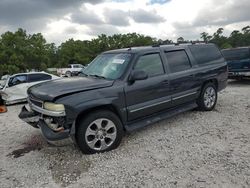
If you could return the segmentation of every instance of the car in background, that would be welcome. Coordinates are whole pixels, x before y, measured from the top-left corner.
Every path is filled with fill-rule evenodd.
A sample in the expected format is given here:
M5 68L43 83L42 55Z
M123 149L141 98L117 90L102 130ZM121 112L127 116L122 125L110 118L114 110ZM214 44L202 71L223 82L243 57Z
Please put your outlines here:
M69 63L68 68L63 68L57 69L57 74L61 76L72 77L70 76L75 76L79 74L83 68L86 68L83 65L79 64L70 64Z
M7 78L0 86L0 94L2 98L5 102L7 104L12 104L26 101L27 97L27 89L32 86L39 83L51 80L57 79L60 77L44 72L32 72L30 73L21 73L13 75Z
M229 71L229 78L234 79L242 79L245 77L250 77L250 48L248 47L241 47L239 48L235 48L222 50L222 53L227 62Z

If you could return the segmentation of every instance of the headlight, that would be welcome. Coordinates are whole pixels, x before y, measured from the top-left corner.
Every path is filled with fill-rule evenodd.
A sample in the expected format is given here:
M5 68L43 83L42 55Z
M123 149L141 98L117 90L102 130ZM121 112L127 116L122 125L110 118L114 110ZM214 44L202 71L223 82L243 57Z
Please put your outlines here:
M65 111L64 105L62 104L58 104L47 102L45 102L44 105L44 109L52 111L61 112L61 111Z

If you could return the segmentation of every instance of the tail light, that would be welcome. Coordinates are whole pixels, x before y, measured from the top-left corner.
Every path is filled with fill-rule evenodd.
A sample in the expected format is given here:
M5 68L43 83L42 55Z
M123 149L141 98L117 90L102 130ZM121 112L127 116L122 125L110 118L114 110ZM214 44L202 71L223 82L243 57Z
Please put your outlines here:
M4 113L7 112L7 107L4 105L0 105L0 113Z

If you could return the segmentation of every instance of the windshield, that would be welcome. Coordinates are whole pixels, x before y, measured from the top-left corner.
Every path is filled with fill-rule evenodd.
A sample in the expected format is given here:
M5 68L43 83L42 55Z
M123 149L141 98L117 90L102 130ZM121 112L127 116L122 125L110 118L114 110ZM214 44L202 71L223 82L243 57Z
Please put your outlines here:
M123 74L125 70L127 65L131 58L131 54L125 53L121 53L117 54L103 54L96 57L82 72L83 75L87 76L91 76L102 77L108 79L113 79L111 80L118 79Z

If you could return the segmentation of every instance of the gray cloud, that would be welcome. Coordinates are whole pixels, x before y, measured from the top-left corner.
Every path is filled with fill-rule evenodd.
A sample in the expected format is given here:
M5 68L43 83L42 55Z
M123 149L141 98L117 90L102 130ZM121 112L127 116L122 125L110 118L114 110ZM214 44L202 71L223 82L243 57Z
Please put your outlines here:
M64 15L74 11L74 10L78 9L79 6L84 3L90 3L94 4L102 2L104 0L0 0L0 25L8 25L8 28L24 27L31 30L36 28L39 29L44 28L49 19L58 19Z
M140 23L158 23L166 21L164 20L166 19L162 17L155 12L157 11L146 11L142 9L139 9L135 11L131 11L131 16L135 22Z
M76 34L77 33L77 29L75 27L71 26L70 26L64 29L64 31L65 34Z
M205 27L216 26L223 26L231 24L240 22L249 21L250 19L250 13L249 15L250 5L249 0L241 0L240 3L236 0L229 1L221 0L213 0L212 5L216 5L216 8L212 8L208 7L200 11L198 15L192 23L188 23L182 22L174 23L174 25L177 29L181 29L189 27L190 28L207 26Z
M241 0L240 2L237 0L230 1L230 2L218 0L216 1L214 0L213 4L215 5L219 2L220 6L222 7L215 9L205 9L201 11L199 15L194 22L194 25L202 26L205 25L218 25L216 26L226 25L238 22L248 21L250 20L250 16L249 12L250 8L250 4L249 0Z
M107 24L118 26L128 26L129 24L129 13L121 10L114 10L106 9L104 12L105 19Z
M102 24L103 22L101 18L92 11L88 10L86 8L82 11L78 10L78 11L73 13L71 16L71 21L75 23L82 24L93 24L91 25L98 24Z

